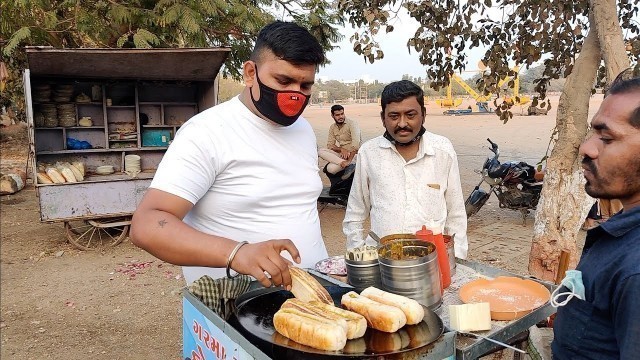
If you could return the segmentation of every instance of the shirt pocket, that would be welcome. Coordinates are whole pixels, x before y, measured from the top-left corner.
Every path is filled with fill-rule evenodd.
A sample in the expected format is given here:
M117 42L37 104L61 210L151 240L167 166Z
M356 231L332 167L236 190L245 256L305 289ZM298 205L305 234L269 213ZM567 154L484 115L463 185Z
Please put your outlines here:
M558 316L561 316L563 322L561 326L563 346L574 351L582 351L585 347L585 341L588 340L588 330L590 326L594 326L591 322L593 321L594 308L592 304L586 301L577 298L573 298L564 306L558 309Z
M446 204L444 198L444 190L442 186L436 183L430 183L424 185L422 189L418 192L418 199L421 211L423 214L423 218L438 221L442 220L446 215Z

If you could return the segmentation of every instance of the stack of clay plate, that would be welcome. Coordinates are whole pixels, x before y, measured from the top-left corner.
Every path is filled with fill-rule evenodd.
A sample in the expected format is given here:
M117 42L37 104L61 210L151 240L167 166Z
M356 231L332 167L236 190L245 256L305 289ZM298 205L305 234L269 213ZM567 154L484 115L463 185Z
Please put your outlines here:
M60 84L55 87L53 94L53 101L56 102L70 102L74 91L73 85L69 84Z
M44 127L45 125L45 117L43 113L39 111L34 111L34 115L33 115L35 127Z
M108 175L114 173L114 167L110 165L105 165L103 166L98 166L96 169L96 174L103 175Z
M136 155L126 155L125 158L125 173L126 173L132 177L136 177L141 171L141 160L140 156Z
M58 120L59 126L65 127L69 127L76 126L76 110L74 104L57 104L57 110Z
M54 104L41 104L40 109L44 117L43 123L45 127L57 127L58 125L58 121L56 105Z
M51 86L48 84L36 84L38 85L34 85L32 95L33 93L33 101L38 102L46 102L50 101L51 95Z

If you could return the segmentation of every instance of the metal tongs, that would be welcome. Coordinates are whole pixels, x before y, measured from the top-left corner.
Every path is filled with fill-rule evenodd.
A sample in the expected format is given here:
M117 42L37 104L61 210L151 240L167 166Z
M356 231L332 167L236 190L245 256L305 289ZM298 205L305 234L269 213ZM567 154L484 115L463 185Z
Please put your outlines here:
M490 342L494 343L521 353L523 354L527 354L527 352L525 351L512 346L499 341L495 340L491 338L476 334L475 333L458 331L458 333L464 336L469 336L478 338L486 340Z

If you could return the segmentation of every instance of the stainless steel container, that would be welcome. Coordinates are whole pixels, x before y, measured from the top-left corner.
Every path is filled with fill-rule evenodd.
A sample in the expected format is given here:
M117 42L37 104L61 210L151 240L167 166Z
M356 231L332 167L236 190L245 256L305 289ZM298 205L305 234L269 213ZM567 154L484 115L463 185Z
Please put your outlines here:
M358 293L368 287L373 286L378 288L382 288L380 268L378 259L362 261L357 261L346 259L345 260L347 271L347 282L355 288Z
M432 243L416 239L405 239L390 242L378 248L378 258L382 280L382 285L384 290L413 299L433 310L438 309L442 303L442 293L436 248Z

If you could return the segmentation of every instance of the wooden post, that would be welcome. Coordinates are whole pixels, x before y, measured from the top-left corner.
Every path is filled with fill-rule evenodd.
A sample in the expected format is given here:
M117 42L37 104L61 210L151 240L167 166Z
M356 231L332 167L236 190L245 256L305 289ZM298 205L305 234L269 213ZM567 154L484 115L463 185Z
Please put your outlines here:
M555 284L560 284L563 279L564 279L565 275L570 263L570 252L566 250L562 250L559 258L559 262L557 274L555 281Z

